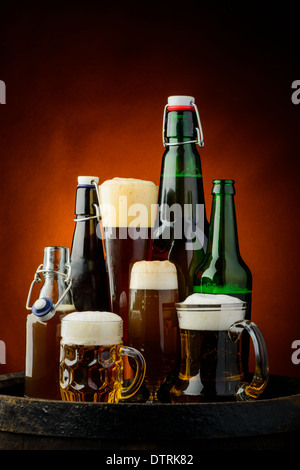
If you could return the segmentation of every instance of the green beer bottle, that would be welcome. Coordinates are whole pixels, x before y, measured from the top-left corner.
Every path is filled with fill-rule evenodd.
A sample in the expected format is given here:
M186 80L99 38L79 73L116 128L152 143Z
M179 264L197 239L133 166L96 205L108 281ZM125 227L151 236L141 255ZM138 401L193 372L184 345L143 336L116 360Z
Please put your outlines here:
M207 246L208 231L209 227L206 216L202 175L200 156L197 150L197 145L203 146L203 140L201 124L194 98L189 96L173 96L168 98L168 103L165 107L163 123L163 143L166 149L163 155L162 161L158 202L158 213L154 232L153 249L153 259L168 259L176 265L178 274L179 301L183 300L193 292L193 281L195 269L204 258Z
M214 180L212 191L213 199L212 204L208 248L206 256L203 262L199 264L195 272L194 279L194 292L231 295L247 302L247 308L245 318L250 320L251 316L252 282L252 275L250 269L243 260L240 254L239 247L234 199L235 189L233 180ZM246 336L243 342L243 362L244 370L247 370L249 341Z

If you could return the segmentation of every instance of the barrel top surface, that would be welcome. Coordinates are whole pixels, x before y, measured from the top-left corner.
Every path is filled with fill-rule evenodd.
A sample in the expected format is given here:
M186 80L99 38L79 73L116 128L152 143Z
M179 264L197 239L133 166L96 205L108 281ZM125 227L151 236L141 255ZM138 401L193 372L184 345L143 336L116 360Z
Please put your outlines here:
M117 435L119 439L125 438L130 434L131 438L136 440L173 438L198 439L206 438L248 436L300 431L300 379L286 377L272 376L262 399L248 402L221 402L197 404L183 404L161 403L155 404L133 403L104 404L98 403L80 403L28 398L22 396L24 385L24 373L0 375L0 431L27 434L61 437L97 439L110 439Z

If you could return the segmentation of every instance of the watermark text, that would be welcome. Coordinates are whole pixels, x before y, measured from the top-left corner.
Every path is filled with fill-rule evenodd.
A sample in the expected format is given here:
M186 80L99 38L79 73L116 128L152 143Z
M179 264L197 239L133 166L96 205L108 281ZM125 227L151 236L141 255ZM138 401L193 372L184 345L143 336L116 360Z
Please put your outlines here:
M123 239L130 238L134 240L151 238L169 240L184 240L186 250L201 250L205 243L204 226L204 204L184 204L183 206L177 203L170 206L166 204L151 204L151 208L143 204L133 204L127 207L126 195L119 198L119 207L116 207L112 204L106 203L101 204L102 231L99 223L96 231L99 238L118 239Z
M291 97L291 99L293 104L298 105L300 102L300 80L294 80L291 86L291 88L295 90L292 94Z
M293 364L296 365L300 364L300 340L294 340L291 346L291 348L295 350L292 354L291 359Z
M2 80L0 80L0 104L6 104L6 86L4 81Z
M6 346L4 341L0 340L0 364L6 364Z

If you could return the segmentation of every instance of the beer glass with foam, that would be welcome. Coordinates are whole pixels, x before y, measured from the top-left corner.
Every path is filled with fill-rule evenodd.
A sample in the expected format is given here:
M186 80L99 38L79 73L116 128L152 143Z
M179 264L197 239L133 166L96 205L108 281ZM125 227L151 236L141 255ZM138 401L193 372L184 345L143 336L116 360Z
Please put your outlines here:
M145 360L140 352L130 347L123 345L123 322L119 316L110 312L103 312L91 311L89 312L77 312L70 314L63 318L61 332L60 371L60 388L62 400L71 401L117 403L121 399L130 397L135 394L143 382L145 371ZM123 356L129 356L135 361L136 367L135 375L131 384L127 387L123 386Z
M134 264L131 273L129 303L129 321L128 344L138 349L144 355L147 365L145 384L149 394L148 402L158 401L157 393L160 387L178 364L179 352L178 323L175 304L178 300L178 290L177 271L174 264L167 261L139 261Z
M245 320L246 303L232 296L196 293L188 297L184 302L176 304L179 322L181 346L181 363L179 375L170 392L172 402L201 402L206 401L251 400L259 397L267 385L269 372L267 352L264 339L258 327L252 322ZM241 334L244 330L248 332L253 342L255 357L255 370L251 383L246 383L241 358Z
M134 261L145 260L150 260L152 255L152 231L155 221L158 191L158 187L153 182L130 178L114 178L103 183L99 186L100 205L106 260L108 273L111 311L121 316L124 323L124 341L127 341L128 321L128 304L130 271Z

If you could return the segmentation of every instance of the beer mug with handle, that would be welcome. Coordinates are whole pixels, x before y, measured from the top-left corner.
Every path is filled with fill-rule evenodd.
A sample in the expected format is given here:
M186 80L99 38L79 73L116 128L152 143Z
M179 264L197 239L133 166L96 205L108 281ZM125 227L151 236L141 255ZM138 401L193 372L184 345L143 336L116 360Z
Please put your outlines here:
M236 298L226 295L202 294L198 293L190 295L184 302L176 304L179 323L181 343L181 364L179 376L170 392L172 402L184 402L189 403L196 402L237 400L241 401L255 399L259 397L267 385L269 372L267 351L264 339L259 329L254 323L244 319L247 304ZM241 359L241 343L244 329L249 333L253 343L255 356L255 370L251 383L246 382Z
M124 345L122 341L123 333L123 320L115 313L91 311L93 312L77 312L67 315L62 321L60 361L60 388L62 400L71 401L117 403L121 399L130 397L135 394L142 384L145 373L145 361L141 353L135 349ZM136 371L132 382L128 388L123 386L123 356L132 357L136 364Z

